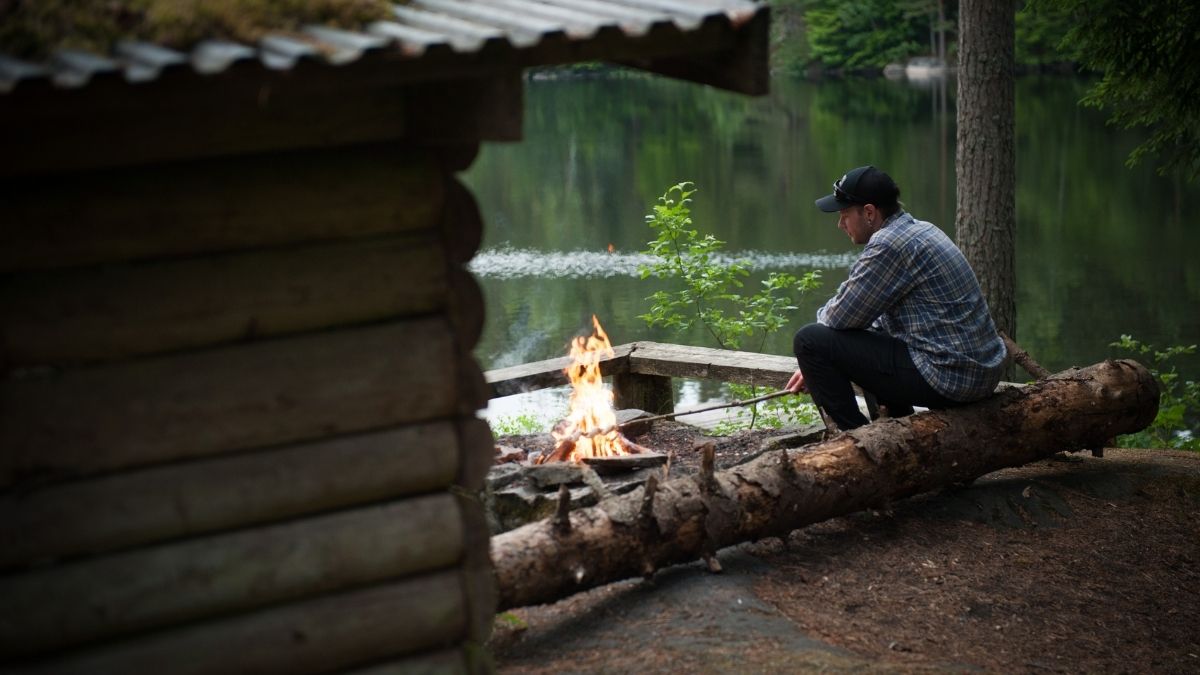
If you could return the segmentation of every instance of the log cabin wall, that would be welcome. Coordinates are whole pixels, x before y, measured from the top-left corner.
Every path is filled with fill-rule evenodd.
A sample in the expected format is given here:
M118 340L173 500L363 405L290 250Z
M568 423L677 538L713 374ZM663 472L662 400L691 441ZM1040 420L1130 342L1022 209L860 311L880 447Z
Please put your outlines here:
M121 42L106 54L61 50L36 63L0 53L0 671L69 672L475 672L489 669L483 649L496 604L482 507L476 497L491 459L491 432L475 416L489 392L471 352L482 328L482 295L463 265L481 244L479 209L456 175L470 164L481 142L521 138L522 68L602 60L750 94L767 93L768 8L750 0L537 2L411 1L358 32L315 26L267 34L254 46L207 39L183 53L156 44Z
M324 672L352 667L429 667L467 672L487 669L482 652L495 604L484 519L476 494L492 455L491 433L474 412L486 403L486 386L471 353L484 323L481 293L464 266L480 244L481 222L473 197L455 175L473 159L477 144L451 141L444 145L371 144L179 162L121 169L7 179L0 188L5 223L0 248L0 355L5 373L0 394L0 663L31 672Z

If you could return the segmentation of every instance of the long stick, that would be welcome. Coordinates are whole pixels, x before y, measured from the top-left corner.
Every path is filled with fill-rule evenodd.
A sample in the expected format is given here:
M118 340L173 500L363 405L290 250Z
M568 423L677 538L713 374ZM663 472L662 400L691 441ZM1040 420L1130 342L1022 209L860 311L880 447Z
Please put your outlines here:
M572 440L606 434L632 424L649 422L674 418L678 416L688 415L720 409L734 407L742 407L792 393L790 390L784 389L743 401L739 400L728 403L718 404L682 412L676 412L632 420L628 422L579 434L578 436L572 436Z
M686 411L671 413L633 420L624 424L617 425L617 427L622 427L628 424L640 423L660 420L665 419L671 419L678 416L686 415L726 408L735 407L742 407L785 395L792 393L790 390L784 389L743 401L739 400L728 403L718 404Z

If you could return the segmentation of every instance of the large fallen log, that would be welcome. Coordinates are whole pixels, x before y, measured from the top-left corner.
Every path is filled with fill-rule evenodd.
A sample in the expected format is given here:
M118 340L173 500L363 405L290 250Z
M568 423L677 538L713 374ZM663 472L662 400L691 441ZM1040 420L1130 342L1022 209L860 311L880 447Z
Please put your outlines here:
M609 582L651 573L662 567L712 556L718 548L770 536L780 536L805 525L975 478L1005 467L1022 465L1060 452L1096 447L1115 436L1145 428L1157 414L1159 391L1153 376L1139 363L1123 359L1065 371L1026 387L1006 390L984 401L960 408L880 421L811 446L768 454L735 469L655 484L556 519L543 520L493 537L491 549L499 591L499 610L548 602Z

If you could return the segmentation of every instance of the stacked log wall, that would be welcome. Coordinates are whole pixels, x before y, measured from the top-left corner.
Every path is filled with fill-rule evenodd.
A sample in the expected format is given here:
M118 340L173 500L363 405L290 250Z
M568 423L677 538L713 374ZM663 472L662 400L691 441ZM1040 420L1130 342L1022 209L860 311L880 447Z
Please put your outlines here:
M0 666L35 672L222 672L252 670L291 672L422 667L476 671L496 604L482 507L476 497L491 457L491 431L474 413L486 403L486 385L471 353L482 328L482 294L464 266L479 246L482 225L473 197L455 176L474 156L474 143L424 149L396 143L200 161L99 172L8 179L0 188L0 370Z

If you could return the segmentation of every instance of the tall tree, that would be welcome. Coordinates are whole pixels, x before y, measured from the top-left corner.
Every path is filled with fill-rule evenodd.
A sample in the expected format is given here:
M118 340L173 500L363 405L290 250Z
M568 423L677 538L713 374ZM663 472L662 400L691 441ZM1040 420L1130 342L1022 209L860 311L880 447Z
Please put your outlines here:
M1016 338L1015 273L1015 139L1014 48L1015 16L1013 3L990 0L963 0L959 7L959 38L956 171L957 175L956 226L958 244L977 275L998 328Z

